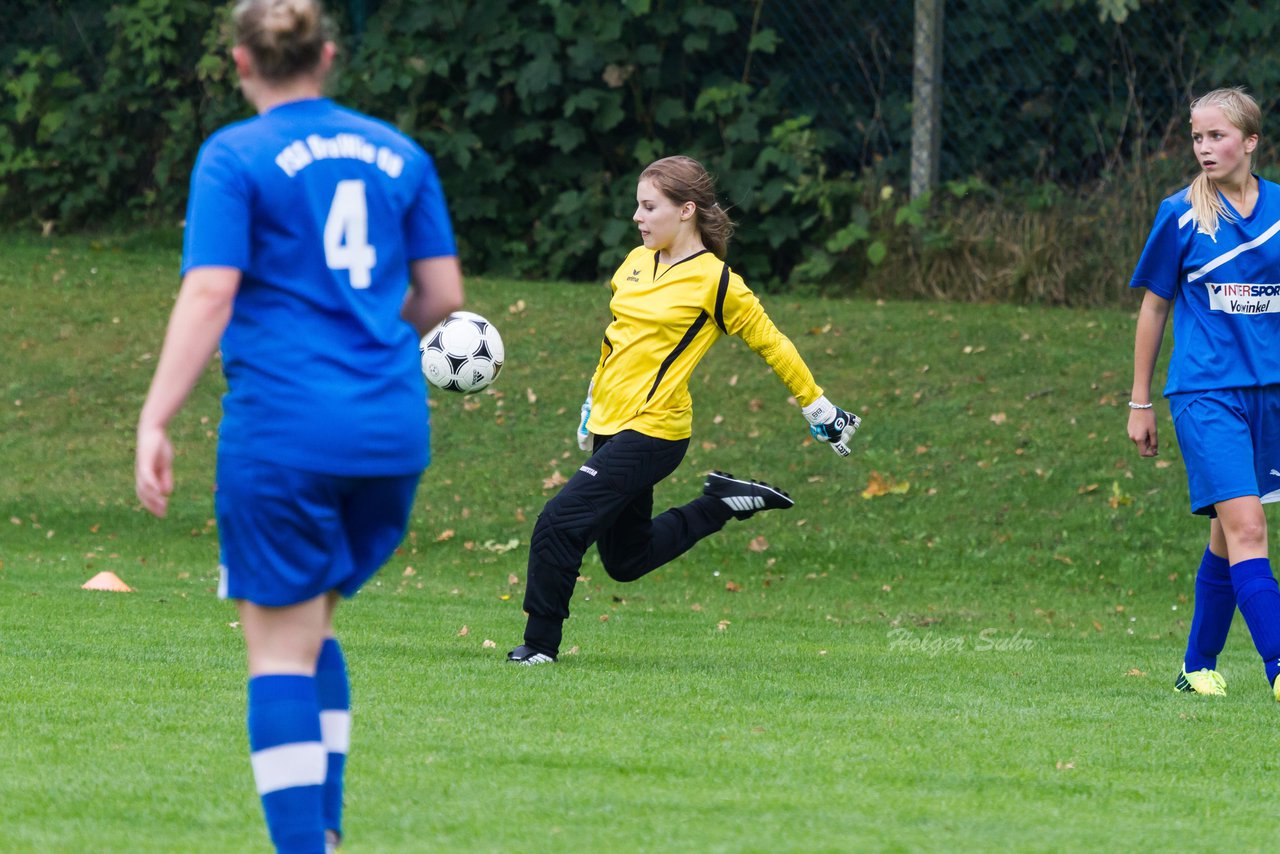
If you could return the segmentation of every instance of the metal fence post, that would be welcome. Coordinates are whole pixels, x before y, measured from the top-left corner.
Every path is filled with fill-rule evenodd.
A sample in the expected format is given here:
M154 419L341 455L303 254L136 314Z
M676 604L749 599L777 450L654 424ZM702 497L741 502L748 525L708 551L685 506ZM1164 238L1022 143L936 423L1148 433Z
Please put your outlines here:
M913 200L928 192L937 183L941 133L940 108L942 97L942 81L943 13L945 0L915 0L915 21L914 25L910 196Z

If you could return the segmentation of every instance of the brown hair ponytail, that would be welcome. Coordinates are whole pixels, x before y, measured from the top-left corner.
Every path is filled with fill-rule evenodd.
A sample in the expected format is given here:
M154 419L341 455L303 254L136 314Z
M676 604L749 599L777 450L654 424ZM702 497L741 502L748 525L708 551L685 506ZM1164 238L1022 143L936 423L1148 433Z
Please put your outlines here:
M735 227L727 213L716 201L714 180L700 162L686 156L678 155L661 159L649 165L640 175L639 180L648 180L660 191L678 205L688 202L694 202L696 222L703 245L723 261Z

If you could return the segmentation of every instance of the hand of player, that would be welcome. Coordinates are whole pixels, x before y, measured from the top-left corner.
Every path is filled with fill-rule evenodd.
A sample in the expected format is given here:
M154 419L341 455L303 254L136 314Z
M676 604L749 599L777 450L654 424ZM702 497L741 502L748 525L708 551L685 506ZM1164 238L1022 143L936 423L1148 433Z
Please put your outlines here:
M1136 445L1141 457L1153 457L1158 456L1158 434L1156 420L1153 409L1131 409L1128 421L1128 431L1129 437Z
M140 426L138 431L135 466L135 486L137 496L145 508L154 515L162 518L166 515L168 498L173 490L173 449L164 429L157 427L145 428Z
M594 386L593 382L589 387L588 392L580 411L580 422L576 434L577 444L582 451L588 452L592 451L592 435L587 427L592 407L592 394Z
M850 454L848 443L859 428L862 420L855 414L850 413L833 404L824 396L802 409L810 425L811 435L815 438L829 443L834 451L842 457Z
M588 400L583 403L580 412L580 422L576 434L577 443L580 449L584 451L590 451L592 443L592 435L588 429L587 426L591 410L591 402Z

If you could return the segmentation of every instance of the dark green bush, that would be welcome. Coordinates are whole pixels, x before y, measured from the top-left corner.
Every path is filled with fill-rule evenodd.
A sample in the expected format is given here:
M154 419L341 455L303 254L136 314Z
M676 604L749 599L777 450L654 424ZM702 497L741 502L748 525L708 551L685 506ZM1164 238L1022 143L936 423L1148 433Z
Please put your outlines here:
M829 0L830 12L857 26L813 28L824 63L853 50L857 61L878 64L864 91L844 94L866 117L858 162L850 162L851 142L814 108L831 93L802 74L805 52L767 25L786 7L763 2L710 4L696 0L364 0L331 3L344 39L333 96L400 126L436 157L469 272L590 280L607 274L637 239L630 220L639 169L658 156L682 152L701 159L719 177L722 199L740 225L729 259L753 284L890 295L1091 304L1119 297L1159 197L1182 183L1193 166L1181 143L1186 94L1223 83L1247 82L1256 92L1280 95L1280 63L1265 48L1280 27L1280 11L1245 0L1210 0L1219 14L1146 0L947 0L944 182L925 199L905 198L905 133L911 122L900 76L911 63L906 7L872 14L860 0ZM250 113L238 92L221 33L225 8L194 0L10 0L0 38L0 220L19 227L76 228L180 221L190 167L200 142L220 125Z

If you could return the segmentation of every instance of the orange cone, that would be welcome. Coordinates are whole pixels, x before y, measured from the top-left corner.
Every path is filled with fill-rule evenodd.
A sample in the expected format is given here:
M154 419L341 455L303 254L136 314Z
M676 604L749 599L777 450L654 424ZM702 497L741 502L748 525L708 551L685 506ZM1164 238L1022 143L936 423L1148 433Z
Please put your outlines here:
M108 571L104 571L97 574L82 585L82 589L116 592L133 592L132 588L116 575Z

